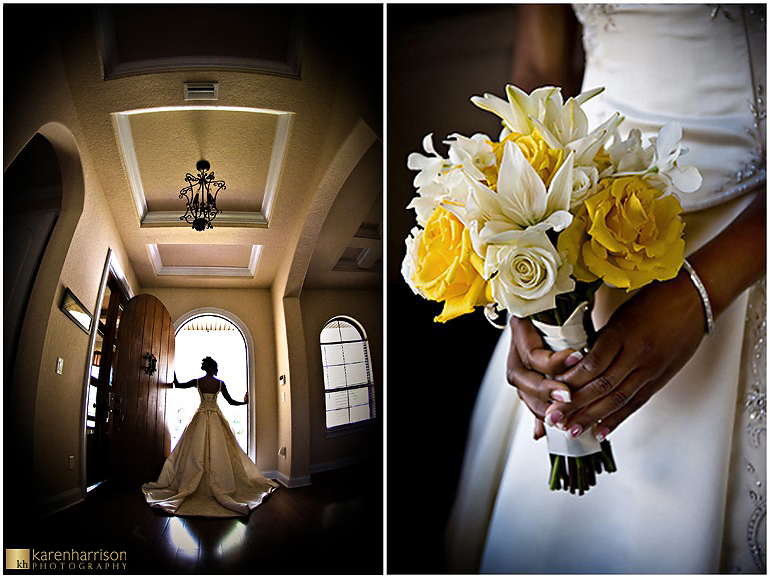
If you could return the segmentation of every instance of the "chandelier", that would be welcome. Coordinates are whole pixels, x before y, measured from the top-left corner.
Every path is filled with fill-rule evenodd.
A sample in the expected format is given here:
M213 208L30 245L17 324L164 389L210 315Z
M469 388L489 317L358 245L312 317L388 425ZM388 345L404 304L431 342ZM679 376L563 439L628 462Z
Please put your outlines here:
M201 159L196 165L198 175L186 174L185 180L189 185L180 191L179 198L184 198L186 202L186 213L179 219L186 221L195 231L203 231L213 227L211 222L220 212L216 206L216 199L219 191L226 189L225 182L214 180L214 173L210 172L210 163Z

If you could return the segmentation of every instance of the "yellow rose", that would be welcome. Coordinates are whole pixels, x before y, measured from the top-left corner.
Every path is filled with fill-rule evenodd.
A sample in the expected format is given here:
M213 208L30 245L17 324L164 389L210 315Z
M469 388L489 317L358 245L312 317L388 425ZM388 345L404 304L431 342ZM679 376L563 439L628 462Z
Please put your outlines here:
M570 226L561 233L558 239L558 249L566 254L573 267L573 274L578 280L591 281L600 278L610 285L630 291L641 287L654 280L667 280L676 276L684 259L683 223L679 217L683 209L674 195L666 195L637 176L600 180L597 190L576 213Z
M564 230L559 235L557 242L557 251L566 255L567 260L572 266L572 274L574 278L580 281L590 282L595 280L599 277L586 268L581 256L583 244L589 242L590 240L586 232L588 228L588 218L585 203L582 203L573 216L572 223Z
M497 160L494 171L485 172L490 187L496 188L497 176L502 160L505 142L510 141L516 143L524 156L541 178L547 187L565 158L562 149L551 149L537 131L529 135L521 135L513 132L499 143L491 143Z
M470 233L456 216L442 207L438 207L428 220L417 244L416 251L416 265L413 277L414 285L422 295L432 300L444 303L443 311L434 321L444 322L464 314L472 312L474 307L492 303L491 292L488 282L481 276L484 265L483 259L476 254L472 246Z

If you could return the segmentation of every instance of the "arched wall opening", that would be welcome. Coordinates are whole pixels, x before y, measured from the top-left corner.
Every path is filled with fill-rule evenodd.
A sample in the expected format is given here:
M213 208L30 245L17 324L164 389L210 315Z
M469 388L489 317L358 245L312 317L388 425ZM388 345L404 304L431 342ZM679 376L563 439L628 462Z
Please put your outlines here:
M15 442L6 461L25 471L32 472L36 481L34 491L40 511L52 511L58 509L61 503L77 500L80 494L80 488L61 495L49 496L52 491L37 481L51 478L46 475L47 460L39 440L50 438L44 427L55 423L62 435L56 440L71 446L78 433L79 415L73 421L55 396L56 378L42 372L42 368L50 366L55 362L55 355L47 345L61 325L69 322L58 319L56 312L61 295L60 279L72 241L83 211L86 190L82 162L75 137L65 125L59 122L49 122L31 134L25 145L44 138L53 149L60 174L60 195L54 194L58 214L34 273L26 305L14 343L13 365L7 368L13 376L6 375L5 399L7 404L9 419L5 426L14 432ZM56 487L66 487L78 472L73 472L67 476L62 476ZM6 158L16 159L24 152L23 146L16 154L6 150ZM68 371L80 372L76 364L69 364ZM39 414L45 414L49 422L37 420ZM54 157L46 153L47 162L54 162ZM4 197L11 192L6 187ZM13 165L9 161L6 170Z
M200 367L202 358L209 355L217 361L219 371L217 377L225 383L232 398L241 402L248 391L249 402L248 406L231 406L220 397L220 409L230 421L239 443L252 460L256 461L256 397L253 340L245 324L233 314L222 309L210 307L193 310L180 317L175 323L176 341L175 366L178 379L182 383L204 375ZM169 399L168 424L172 434L172 449L199 404L198 392L194 389L173 391L173 397Z
M48 140L37 132L3 173L3 255L4 293L4 379L9 383L12 375L19 335L34 281L48 242L61 210L62 202L62 183L61 172L54 148Z

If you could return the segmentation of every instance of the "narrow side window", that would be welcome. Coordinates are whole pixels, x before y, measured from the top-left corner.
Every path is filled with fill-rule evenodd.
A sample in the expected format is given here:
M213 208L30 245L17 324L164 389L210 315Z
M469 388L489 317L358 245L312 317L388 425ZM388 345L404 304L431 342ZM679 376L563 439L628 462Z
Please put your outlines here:
M345 317L336 317L326 323L321 332L320 339L325 389L326 430L341 430L352 425L376 418L373 383L368 342L364 330L355 320Z

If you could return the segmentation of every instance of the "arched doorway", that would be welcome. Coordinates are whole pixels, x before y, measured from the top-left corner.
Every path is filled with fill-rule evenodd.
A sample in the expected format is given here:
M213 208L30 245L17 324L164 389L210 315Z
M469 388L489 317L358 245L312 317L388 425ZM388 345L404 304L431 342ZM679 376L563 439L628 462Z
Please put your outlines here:
M4 294L4 377L8 384L11 380L20 331L34 281L47 244L62 208L62 177L55 150L48 140L38 132L27 144L3 174L4 199L3 230Z
M237 319L222 311L216 310L201 310L196 314L188 314L176 323L176 373L179 381L184 382L202 376L201 360L208 355L217 361L219 369L217 377L223 381L233 399L242 400L251 383L249 367L250 352L247 338ZM195 389L178 389L169 392L167 411L167 423L171 436L171 449L175 446L199 404L199 396ZM249 407L255 402L252 395L250 406L231 406L220 399L219 406L230 424L242 449L249 454Z

